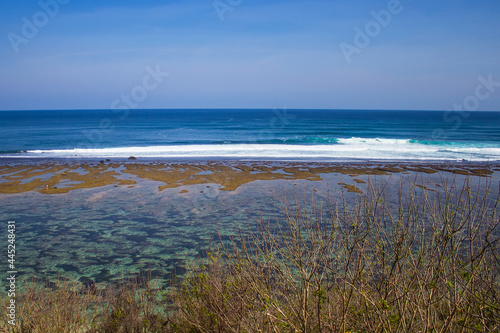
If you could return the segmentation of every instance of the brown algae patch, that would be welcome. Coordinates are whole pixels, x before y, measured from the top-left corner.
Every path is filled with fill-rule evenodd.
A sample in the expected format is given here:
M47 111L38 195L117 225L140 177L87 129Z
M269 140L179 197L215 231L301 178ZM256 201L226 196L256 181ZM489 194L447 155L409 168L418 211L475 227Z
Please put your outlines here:
M494 172L491 170L482 168L480 169L470 169L469 171L473 174L479 176L491 176Z
M452 170L448 170L451 172L455 174L466 175L466 176L468 175L472 175L469 171L460 169L456 169ZM444 171L443 169L442 171Z
M378 168L375 169L381 172L392 173L399 173L404 172L404 170L396 167L380 167Z
M418 184L414 185L416 186L427 191L431 191L435 192L435 190L433 189L431 189L423 185Z
M338 165L340 166L324 167L318 167L310 168L311 172L316 174L321 173L337 173L354 177L361 175L389 175L393 172L402 172L403 170L396 168L381 168L383 167L375 168L367 166L358 167L349 165Z
M96 166L84 164L85 165L53 165L43 170L39 168L30 166L19 167L15 167L15 173L0 178L0 193L19 193L37 190L42 193L49 194L53 194L66 193L72 190L83 188L92 188L115 184L120 185L128 185L135 184L136 181L124 180L117 177L121 175L113 170L108 170L111 166L101 165ZM85 173L71 171L81 167ZM22 181L31 178L36 178L23 184Z
M437 170L429 168L423 167L405 167L405 170L415 172L430 174L434 174L438 172Z
M491 176L494 172L492 170L484 168L474 168L470 167L456 168L436 167L437 170L442 171L450 172L454 174L456 174L468 176L472 175L476 176L487 177Z
M386 176L396 173L414 172L432 174L439 172L447 172L470 176L490 176L495 172L483 166L471 166L463 167L439 165L414 165L352 164L304 163L277 163L257 162L253 163L235 162L171 163L164 162L148 163L126 162L122 163L103 163L61 164L49 163L41 165L30 165L0 166L0 192L5 194L37 191L47 194L67 193L72 190L86 188L94 188L109 185L127 185L131 189L136 182L135 178L155 181L160 183L157 189L175 188L183 186L204 184L208 186L214 184L219 185L219 190L228 191L234 191L244 184L260 180L298 180L319 181L323 179L321 174L332 174L351 175L355 184L362 184L367 182L355 177L363 175ZM340 184L351 192L363 193L360 189L354 185ZM186 194L187 189L180 192Z
M166 184L159 186L159 190L189 185L208 184L218 184L221 186L220 190L229 191L233 191L244 184L259 180L296 179L322 180L322 178L308 171L293 167L289 168L283 168L284 173L274 173L276 168L265 166L254 167L246 165L238 165L234 166L217 164L195 165L197 166L183 164L174 166L166 170L164 165L152 166L146 166L138 164L128 164L124 172L146 179L162 182Z
M364 192L357 187L353 185L351 185L344 183L338 183L338 185L340 185L344 187L344 188L348 190L348 192L362 193Z

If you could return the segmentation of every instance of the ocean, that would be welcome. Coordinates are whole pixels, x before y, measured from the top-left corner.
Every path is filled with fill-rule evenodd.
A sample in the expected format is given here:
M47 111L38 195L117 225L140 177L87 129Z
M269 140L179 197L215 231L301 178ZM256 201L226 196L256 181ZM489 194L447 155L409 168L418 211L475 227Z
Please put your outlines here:
M286 109L244 109L220 110L213 109L159 110L69 110L47 111L0 111L0 159L13 158L126 158L130 157L168 159L202 159L340 161L461 161L495 162L500 160L500 112L403 111L341 110L290 110Z

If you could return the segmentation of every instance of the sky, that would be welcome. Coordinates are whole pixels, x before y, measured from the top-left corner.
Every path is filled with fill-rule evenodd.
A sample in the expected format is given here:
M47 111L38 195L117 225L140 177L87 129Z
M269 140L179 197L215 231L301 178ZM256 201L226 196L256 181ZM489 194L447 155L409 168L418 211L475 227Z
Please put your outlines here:
M244 108L433 110L500 111L500 0L306 0L186 0L182 1L154 0L52 0L30 1L4 0L0 17L0 110L148 108Z

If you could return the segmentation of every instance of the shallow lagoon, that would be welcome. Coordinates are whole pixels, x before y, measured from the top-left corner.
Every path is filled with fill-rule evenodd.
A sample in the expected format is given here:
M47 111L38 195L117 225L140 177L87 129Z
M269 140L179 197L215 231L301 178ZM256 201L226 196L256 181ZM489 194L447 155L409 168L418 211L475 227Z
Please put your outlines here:
M188 181L194 177L190 174L183 181L190 184L177 183L173 186L149 179L142 174L126 175L135 184L115 185L73 189L66 193L46 194L44 188L18 193L0 194L0 221L16 221L16 266L21 280L34 278L52 280L63 278L83 283L92 280L101 285L135 276L142 271L149 271L156 276L166 278L174 271L181 272L184 259L203 255L203 251L212 239L218 240L218 231L223 239L236 235L236 228L252 227L261 215L265 218L272 218L284 196L291 200L294 194L302 200L310 201L312 195L318 200L333 199L343 194L348 202L358 194L351 190L365 191L370 182L384 187L389 200L396 202L401 179L410 179L429 189L437 189L443 181L456 177L459 184L465 177L464 172L454 173L443 170L433 173L419 171L383 172L376 174L345 174L318 169L314 177L296 177L291 173L288 165L274 166L269 169L250 168L245 175L252 174L257 180L248 180L229 190L221 182L200 182ZM491 192L498 193L499 171L486 177L472 176L473 182L484 184L491 180ZM208 170L202 170L194 175L209 176L215 172ZM263 174L277 175L278 179L264 180ZM47 174L40 174L41 184L47 179ZM0 278L6 278L6 268L0 274ZM293 166L295 171L300 172L302 167Z

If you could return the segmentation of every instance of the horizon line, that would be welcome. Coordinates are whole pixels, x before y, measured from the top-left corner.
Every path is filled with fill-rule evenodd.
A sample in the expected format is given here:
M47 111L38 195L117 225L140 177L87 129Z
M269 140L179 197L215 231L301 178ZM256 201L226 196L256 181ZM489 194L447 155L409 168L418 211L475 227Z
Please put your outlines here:
M143 111L162 110L168 111L181 110L233 110L284 110L307 111L390 111L417 112L495 112L500 112L500 110L474 110L470 111L464 110L453 110L449 109L445 110L433 109L374 109L352 108L287 108L286 106L282 108L272 107L274 108L247 108L243 107L239 108L218 108L214 107L200 108L146 108L122 109L100 108L85 108L65 109L61 108L53 109L0 109L0 112L17 112L40 111L42 112L47 111L97 111L120 110L138 111L145 110Z

